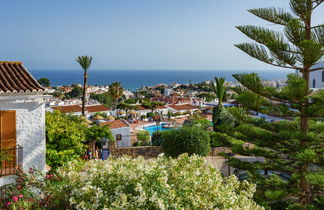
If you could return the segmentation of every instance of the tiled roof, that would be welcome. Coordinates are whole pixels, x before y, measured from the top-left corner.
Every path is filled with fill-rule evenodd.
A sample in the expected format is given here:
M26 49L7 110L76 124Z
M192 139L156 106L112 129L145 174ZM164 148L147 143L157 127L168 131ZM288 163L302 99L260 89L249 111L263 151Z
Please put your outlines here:
M136 106L136 110L151 110L140 105L136 105L135 108Z
M189 104L181 104L179 105L169 105L169 107L177 110L187 110L196 109L198 108Z
M35 79L27 70L22 64L22 62L18 62L0 61L0 93L5 93L26 92L41 92L45 90Z
M78 105L68 105L66 106L55 106L51 107L52 109L57 110L58 110L63 113L81 112L82 110L82 108Z
M98 112L108 111L112 110L110 109L105 105L90 105L85 107L86 111L91 112L89 113Z
M101 123L99 124L102 125L108 125L110 129L120 128L125 127L129 127L129 125L126 121L122 120L115 120L113 121L109 121Z

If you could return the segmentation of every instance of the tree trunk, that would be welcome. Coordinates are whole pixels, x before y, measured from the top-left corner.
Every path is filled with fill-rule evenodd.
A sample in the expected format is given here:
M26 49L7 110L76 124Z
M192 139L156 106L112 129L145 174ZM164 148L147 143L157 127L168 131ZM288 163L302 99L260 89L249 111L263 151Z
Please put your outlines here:
M307 180L305 175L308 171L308 164L305 164L299 168L299 176L300 174L299 184L301 191L300 195L299 196L299 203L305 207L311 203L311 199L310 186ZM311 29L312 4L312 0L307 0L307 3L308 11L310 11L305 18L304 22L305 24L305 39L308 40L312 40ZM308 132L308 121L309 119L306 113L306 109L308 106L308 99L306 99L306 100L302 106L300 112L301 110L300 121L300 128L302 133L307 134ZM309 77L310 73L309 70L311 67L308 60L304 60L303 73L302 71L303 77L307 85L307 89L309 90ZM300 148L305 148L305 142L301 141L300 144Z
M87 82L87 73L85 70L84 75L84 83L83 90L82 105L82 115L85 116L85 110L86 98Z

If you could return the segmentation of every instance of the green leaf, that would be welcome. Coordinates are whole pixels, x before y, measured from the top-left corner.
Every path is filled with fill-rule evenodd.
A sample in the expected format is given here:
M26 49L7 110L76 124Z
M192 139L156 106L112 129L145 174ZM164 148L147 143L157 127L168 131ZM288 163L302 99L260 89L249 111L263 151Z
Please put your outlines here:
M284 9L280 9L271 7L272 8L264 8L254 9L250 9L249 12L255 15L260 18L273 23L282 25L286 25L293 17L290 13L286 12Z

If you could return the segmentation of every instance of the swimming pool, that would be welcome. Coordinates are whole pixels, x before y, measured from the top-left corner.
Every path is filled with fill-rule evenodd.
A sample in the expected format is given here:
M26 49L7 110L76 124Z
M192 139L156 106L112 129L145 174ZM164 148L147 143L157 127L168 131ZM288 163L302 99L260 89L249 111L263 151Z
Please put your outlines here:
M161 126L167 123L162 123L162 124L158 126L156 125L152 125L144 127L142 128L145 130L150 132L150 134L151 136L153 132L160 131L170 130L174 130L174 128L164 128Z

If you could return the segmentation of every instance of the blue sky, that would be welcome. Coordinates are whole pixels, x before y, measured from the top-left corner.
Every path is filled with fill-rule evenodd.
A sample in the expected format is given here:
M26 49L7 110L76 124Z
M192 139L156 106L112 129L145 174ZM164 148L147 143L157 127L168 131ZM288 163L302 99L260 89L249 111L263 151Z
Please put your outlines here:
M0 60L21 60L29 69L79 69L78 64L73 60L79 55L90 55L94 57L92 69L194 69L217 70L255 70L272 69L271 67L249 57L235 48L232 44L250 41L234 27L238 25L253 24L272 27L272 25L262 21L247 12L247 9L272 6L288 8L288 0L147 0L30 0L7 0L0 3L2 9L0 15L1 24L0 43ZM324 8L318 10L315 22L323 21Z

